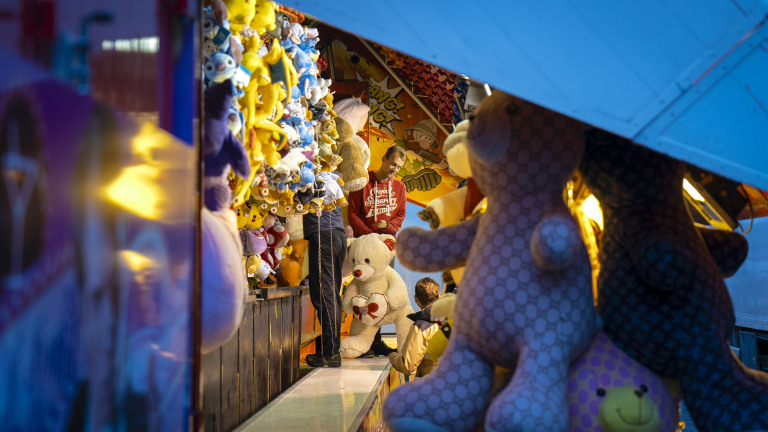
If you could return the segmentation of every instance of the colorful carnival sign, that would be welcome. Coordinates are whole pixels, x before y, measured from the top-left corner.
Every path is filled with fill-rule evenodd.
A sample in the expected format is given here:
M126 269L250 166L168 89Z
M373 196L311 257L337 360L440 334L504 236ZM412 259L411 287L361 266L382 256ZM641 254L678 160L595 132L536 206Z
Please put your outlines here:
M377 168L386 149L395 143L406 150L406 161L397 176L406 186L409 201L424 206L434 199L456 189L461 179L450 174L442 147L446 135L394 78L379 66L366 59L365 52L359 53L351 50L339 39L332 41L333 62L337 81L346 81L355 80L364 82L368 85L369 119L369 130L368 140L371 151L371 169Z

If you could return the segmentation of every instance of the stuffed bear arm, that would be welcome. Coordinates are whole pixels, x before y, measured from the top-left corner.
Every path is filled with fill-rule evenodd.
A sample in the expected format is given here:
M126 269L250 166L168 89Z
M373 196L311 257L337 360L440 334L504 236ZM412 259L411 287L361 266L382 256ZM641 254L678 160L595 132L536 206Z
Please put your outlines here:
M384 295L389 305L390 310L396 310L404 306L409 303L408 292L405 283L395 270L388 266L386 273L388 288Z
M408 269L417 271L430 272L458 267L465 264L483 214L453 226L431 231L420 228L407 228L401 231L397 238L396 249L399 261Z
M659 230L653 231L637 229L628 238L627 248L636 275L650 287L660 291L670 291L688 286L691 276L696 274L697 266L695 257L691 250L691 246L684 243L679 236L674 233L665 233Z
M736 273L747 257L748 249L748 244L744 236L735 232L731 232L712 229L701 227L697 227L698 231L705 243L712 257L722 273L723 277L729 277Z
M550 213L543 217L535 227L530 242L531 252L534 260L540 268L549 271L559 271L570 265L583 247L579 230L572 218L564 212Z
M462 187L448 193L431 201L424 210L420 211L418 214L422 220L430 222L430 228L435 229L441 226L451 226L457 224L464 216L464 205L467 195L467 187ZM432 213L429 213L430 209Z
M351 300L354 296L358 295L359 290L358 289L357 283L354 279L344 290L343 294L342 303L342 311L350 315L353 314Z

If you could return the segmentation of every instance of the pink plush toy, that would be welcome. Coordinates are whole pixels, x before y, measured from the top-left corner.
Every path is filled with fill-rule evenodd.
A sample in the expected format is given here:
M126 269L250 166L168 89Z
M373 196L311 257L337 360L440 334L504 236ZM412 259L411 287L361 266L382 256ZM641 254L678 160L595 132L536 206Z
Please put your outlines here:
M485 431L563 431L568 429L567 380L570 363L587 347L595 332L596 314L593 305L590 262L577 226L564 203L561 192L578 163L583 147L582 126L577 122L495 90L477 109L468 132L471 170L478 185L489 199L486 213L457 225L433 231L411 228L402 230L398 237L397 254L402 265L415 270L430 272L467 264L456 301L454 326L449 344L437 370L425 379L396 388L385 401L384 418L391 430L468 431L484 422ZM489 399L494 375L494 365L514 370L513 378L491 403Z

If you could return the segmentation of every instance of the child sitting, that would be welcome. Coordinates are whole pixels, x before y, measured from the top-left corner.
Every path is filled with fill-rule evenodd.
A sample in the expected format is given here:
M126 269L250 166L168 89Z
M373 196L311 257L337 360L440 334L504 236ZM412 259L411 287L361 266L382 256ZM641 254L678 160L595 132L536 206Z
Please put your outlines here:
M404 374L420 377L428 375L438 364L427 355L427 345L432 336L440 330L438 324L430 320L430 310L432 305L439 297L439 285L432 279L427 277L419 280L416 284L414 299L421 310L407 316L415 322L410 329L400 352L389 353L389 359L394 369Z

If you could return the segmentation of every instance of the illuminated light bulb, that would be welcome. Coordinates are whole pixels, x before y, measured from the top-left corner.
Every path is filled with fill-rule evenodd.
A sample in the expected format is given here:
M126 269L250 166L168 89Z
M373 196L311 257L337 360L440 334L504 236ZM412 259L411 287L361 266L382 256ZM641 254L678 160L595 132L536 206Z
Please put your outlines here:
M683 179L683 187L684 189L694 200L704 202L705 200L704 198L696 189L691 183L689 183L687 179Z
M586 216L597 223L601 230L603 229L603 216L601 208L598 201L593 194L588 197L582 203L582 208Z

